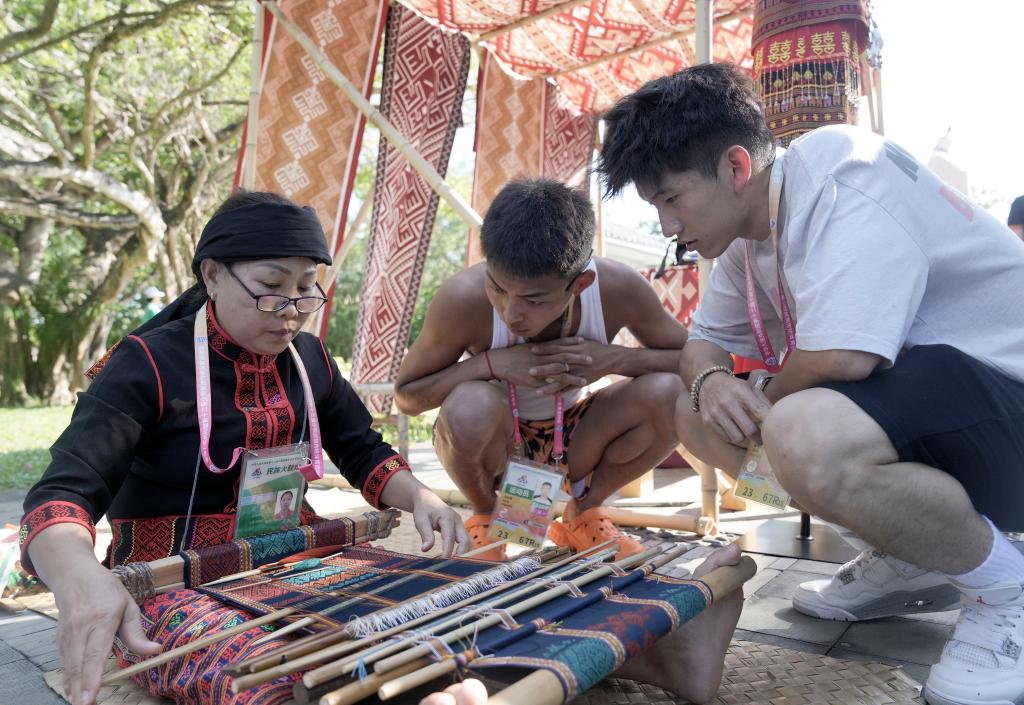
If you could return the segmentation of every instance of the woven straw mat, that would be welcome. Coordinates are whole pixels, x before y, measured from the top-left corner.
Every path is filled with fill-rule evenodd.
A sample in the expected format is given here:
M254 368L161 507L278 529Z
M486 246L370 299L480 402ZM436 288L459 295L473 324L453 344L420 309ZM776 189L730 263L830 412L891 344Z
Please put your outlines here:
M836 659L748 641L734 640L727 653L723 679L715 705L918 705L924 702L920 695L920 685L898 668L877 663ZM681 705L686 702L657 687L632 681L609 678L572 701L572 705Z

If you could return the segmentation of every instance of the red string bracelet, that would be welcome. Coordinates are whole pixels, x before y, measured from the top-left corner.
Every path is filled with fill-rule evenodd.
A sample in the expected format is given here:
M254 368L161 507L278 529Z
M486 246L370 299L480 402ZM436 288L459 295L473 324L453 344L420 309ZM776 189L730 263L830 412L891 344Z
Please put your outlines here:
M498 379L497 375L495 374L490 361L488 351L483 351L483 355L485 359L490 376L491 374L491 379Z

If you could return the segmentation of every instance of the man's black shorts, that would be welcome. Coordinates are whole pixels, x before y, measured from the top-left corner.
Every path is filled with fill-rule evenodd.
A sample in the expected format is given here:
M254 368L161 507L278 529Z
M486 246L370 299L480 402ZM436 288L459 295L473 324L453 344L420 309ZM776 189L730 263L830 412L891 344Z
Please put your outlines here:
M861 382L837 382L818 385L841 393L852 400L878 423L890 438L902 461L922 463L948 472L962 484L978 511L989 517L1001 531L1024 531L1024 384L948 345L915 346L902 354L891 368L878 370Z

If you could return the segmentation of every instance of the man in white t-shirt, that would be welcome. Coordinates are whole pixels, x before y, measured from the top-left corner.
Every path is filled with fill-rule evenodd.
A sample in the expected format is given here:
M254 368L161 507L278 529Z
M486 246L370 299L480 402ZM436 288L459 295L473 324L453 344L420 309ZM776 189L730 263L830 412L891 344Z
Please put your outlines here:
M760 439L782 485L804 509L843 526L874 546L830 581L802 586L799 593L824 617L860 618L826 611L870 583L927 591L931 600L941 600L946 579L963 595L963 614L924 690L931 704L1024 703L1024 558L1000 532L1024 530L1024 312L1018 301L1024 282L1024 244L999 222L944 183L895 144L846 125L818 129L777 152L749 79L731 65L701 65L649 83L610 110L600 167L612 195L631 183L658 211L664 232L705 257L718 258L683 352L682 377L691 387L691 398L680 398L675 419L683 443L697 456L735 475L749 443ZM778 374L743 380L732 375L730 354L763 358Z

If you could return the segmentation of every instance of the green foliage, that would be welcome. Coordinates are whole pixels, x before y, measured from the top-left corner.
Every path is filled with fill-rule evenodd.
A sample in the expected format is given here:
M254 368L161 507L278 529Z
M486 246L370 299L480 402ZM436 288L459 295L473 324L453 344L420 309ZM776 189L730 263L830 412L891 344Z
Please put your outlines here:
M443 198L439 204L412 322L409 344L415 339L422 327L428 306L442 282L465 267L468 228ZM364 277L369 221L367 217L367 223L359 230L358 239L337 277L326 343L333 353L350 361L356 325L358 321L361 291ZM447 182L468 200L472 177L468 170L458 173L449 170ZM373 175L372 164L361 165L357 182L356 194L369 193ZM359 190L367 182L364 191Z
M0 408L0 427L5 430L0 436L0 491L15 489L26 489L36 482L49 464L50 458L48 449L68 424L73 407L61 406L17 409Z
M0 177L0 199L10 199L22 209L0 209L0 273L13 272L7 261L20 263L13 276L0 277L0 309L25 309L32 320L30 330L0 329L0 357L17 353L25 357L19 364L0 363L0 400L15 401L23 394L9 391L18 387L39 398L66 398L67 387L81 384L75 377L111 341L138 323L137 291L152 283L172 293L185 287L191 237L227 193L248 97L253 10L250 3L214 0L62 0L51 28L42 36L8 45L0 43L0 133L18 138L0 142L0 159L25 171ZM8 0L0 5L0 17L10 29L36 27L44 4L38 0ZM97 173L120 190L118 196L71 176L73 171ZM145 226L139 202L154 210L166 237ZM32 226L46 225L41 248L33 248L26 234ZM119 228L96 222L97 215L139 221ZM41 202L57 211L53 219L24 211ZM57 175L32 176L31 168L41 165L59 168ZM25 376L17 371L40 367L43 373Z

